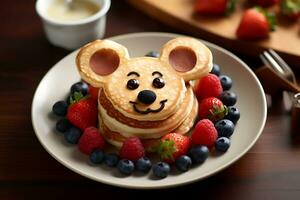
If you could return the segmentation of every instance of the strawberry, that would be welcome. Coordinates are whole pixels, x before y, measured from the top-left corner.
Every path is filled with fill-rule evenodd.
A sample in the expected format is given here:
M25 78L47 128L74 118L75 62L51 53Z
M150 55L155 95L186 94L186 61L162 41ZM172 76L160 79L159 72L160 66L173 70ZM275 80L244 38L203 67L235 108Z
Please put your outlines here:
M181 156L186 154L190 146L190 138L177 133L169 133L162 137L158 145L154 148L154 152L158 153L163 161L170 163L172 163L178 158Z
M200 119L205 119L205 118L209 119L214 122L224 118L227 115L228 111L227 107L224 105L223 105L222 101L217 98L213 97L208 97L210 98L203 99L200 104L199 107L199 115Z
M260 7L257 7L246 10L244 13L241 20L236 32L237 37L241 39L248 40L254 40L266 38L269 36L269 32L275 30L275 27L276 21L274 13L267 11L264 10Z
M281 12L282 14L292 20L298 20L296 19L300 18L300 0L282 0L280 4Z
M278 1L280 0L250 0L250 2L254 4L259 6L266 7L272 6L280 2Z
M219 15L228 14L234 11L235 9L235 0L197 0L195 4L195 11L200 14L209 15Z
M201 120L197 123L191 136L191 140L194 145L204 145L210 148L213 147L218 136L217 130L216 129L211 121L207 119L202 119L204 120Z
M135 162L136 161L145 155L145 151L141 141L138 137L129 137L124 141L122 146L119 152L119 156L123 159L128 159Z
M105 145L105 141L99 131L96 127L89 127L87 128L86 128L83 134L80 138L78 144L79 150L83 153L88 155L92 153L95 150L103 150Z
M97 102L93 99L89 97L83 97L82 93L75 92L73 96L73 97L70 98L70 102L71 104L68 109L67 114L67 119L75 126L79 128L83 131L88 127L97 125L97 117L98 113L97 106Z
M90 85L89 86L89 91L88 89L89 94L91 97L92 98L97 101L98 99L99 88L94 87Z
M196 87L196 89L195 93L198 99L201 100L208 97L219 97L220 95L223 91L221 83L219 79L216 75L212 74L209 74L201 78Z

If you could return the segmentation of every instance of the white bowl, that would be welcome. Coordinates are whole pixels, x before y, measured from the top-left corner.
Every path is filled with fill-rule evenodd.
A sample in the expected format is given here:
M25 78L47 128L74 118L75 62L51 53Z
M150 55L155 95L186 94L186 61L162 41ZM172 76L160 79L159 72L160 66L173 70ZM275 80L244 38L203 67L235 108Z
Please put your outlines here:
M96 13L88 18L69 22L65 22L49 18L46 13L49 6L54 0L37 0L36 5L36 11L41 18L43 23L44 30L47 38L49 42L56 46L71 50L78 48L91 41L97 39L104 37L106 22L106 14L110 8L111 0L89 0L100 6L100 10Z
M62 134L55 131L54 129L57 118L50 117L52 105L57 101L66 98L72 84L81 80L75 65L75 58L78 51L71 53L56 64L44 77L41 81L34 95L32 106L32 119L33 127L38 138L45 149L57 160L65 166L74 171L88 178L104 183L121 187L147 189L172 187L193 182L209 176L227 167L236 161L246 153L255 143L259 137L264 127L266 119L267 111L265 96L261 85L256 77L249 67L242 61L234 55L226 50L211 43L205 42L212 52L214 57L214 61L221 66L222 73L230 76L233 80L233 86L231 90L237 94L238 98L236 106L241 111L241 117L231 138L231 146L227 152L219 156L210 155L203 165L194 167L187 172L178 174L174 173L170 174L167 178L159 180L153 178L152 173L141 175L137 173L127 177L122 176L118 173L116 168L109 168L103 164L99 166L91 166L88 161L88 156L82 154L78 149L76 145L68 145L64 140ZM169 40L180 35L163 33L136 33L109 38L127 47L131 57L142 56L151 50L157 51Z

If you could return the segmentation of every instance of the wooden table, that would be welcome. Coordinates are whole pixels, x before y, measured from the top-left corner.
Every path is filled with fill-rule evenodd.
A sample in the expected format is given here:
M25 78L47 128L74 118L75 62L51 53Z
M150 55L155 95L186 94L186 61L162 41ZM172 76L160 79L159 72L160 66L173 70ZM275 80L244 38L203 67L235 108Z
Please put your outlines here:
M282 101L280 96L274 99L273 106L269 111L266 126L261 137L252 149L244 157L227 169L205 180L185 186L171 189L150 191L131 191L101 184L85 178L71 171L60 164L46 152L37 139L31 125L31 104L34 92L39 82L47 71L58 61L70 52L50 45L45 38L40 21L34 10L34 0L21 1L12 0L2 2L0 9L0 22L1 26L0 37L0 180L0 199L34 199L85 198L92 196L99 198L128 197L132 194L142 198L146 195L157 197L163 192L167 194L181 193L187 195L191 192L197 192L197 198L209 197L223 199L300 199L300 144L299 140L292 139L290 132L290 115L284 111ZM160 23L145 16L122 1L113 1L111 10L108 16L106 37L125 33L147 31L177 32L176 31ZM254 59L240 55L251 67L261 64Z

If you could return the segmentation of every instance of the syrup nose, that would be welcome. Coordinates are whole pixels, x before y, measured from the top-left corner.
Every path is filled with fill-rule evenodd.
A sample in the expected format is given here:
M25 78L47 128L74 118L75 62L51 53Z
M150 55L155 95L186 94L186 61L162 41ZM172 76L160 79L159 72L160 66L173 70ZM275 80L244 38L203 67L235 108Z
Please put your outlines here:
M143 90L139 92L137 97L139 102L140 102L144 104L148 104L148 105L153 103L156 99L156 95L153 91L149 90Z

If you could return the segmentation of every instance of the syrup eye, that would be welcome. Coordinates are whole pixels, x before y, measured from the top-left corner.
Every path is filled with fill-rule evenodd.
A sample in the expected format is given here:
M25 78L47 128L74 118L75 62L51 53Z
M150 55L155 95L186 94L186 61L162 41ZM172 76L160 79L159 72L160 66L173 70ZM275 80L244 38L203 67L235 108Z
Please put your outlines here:
M129 80L128 80L127 84L127 88L131 90L137 89L139 86L139 81L136 79L131 79Z
M152 85L156 88L163 88L165 85L165 81L161 78L158 77L158 78L153 79Z

